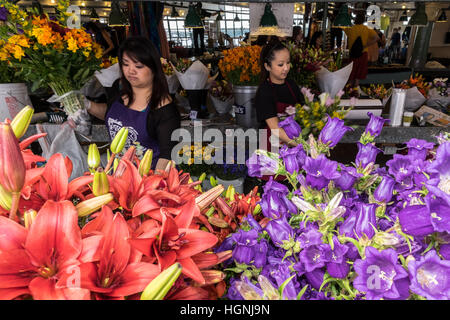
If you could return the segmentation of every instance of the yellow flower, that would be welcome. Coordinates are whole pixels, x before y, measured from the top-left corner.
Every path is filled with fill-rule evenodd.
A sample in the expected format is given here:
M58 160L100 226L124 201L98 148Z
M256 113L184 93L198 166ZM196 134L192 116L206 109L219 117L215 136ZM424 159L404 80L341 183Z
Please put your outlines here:
M77 50L78 49L76 40L72 38L68 38L70 39L67 39L68 49L69 50L75 53Z
M14 57L20 61L21 59L21 57L25 56L25 54L22 48L23 47L17 46L15 46L14 49Z
M0 61L7 61L9 56L8 53L2 50L0 52Z

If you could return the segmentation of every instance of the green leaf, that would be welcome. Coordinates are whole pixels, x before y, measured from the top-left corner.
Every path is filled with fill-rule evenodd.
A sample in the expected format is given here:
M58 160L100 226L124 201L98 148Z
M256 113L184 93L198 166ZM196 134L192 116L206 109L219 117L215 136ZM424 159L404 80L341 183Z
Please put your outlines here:
M304 286L297 296L296 300L297 298L297 300L301 300L302 297L306 291L309 285L305 285L307 286Z

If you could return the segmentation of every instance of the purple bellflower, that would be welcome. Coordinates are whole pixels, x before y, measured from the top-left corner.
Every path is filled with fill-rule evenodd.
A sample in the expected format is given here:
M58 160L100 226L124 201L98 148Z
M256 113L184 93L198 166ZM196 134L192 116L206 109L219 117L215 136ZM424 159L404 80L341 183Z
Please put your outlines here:
M448 195L450 195L450 160L449 162L450 156L450 141L442 144L437 148L436 153L436 158L433 162L428 168L429 171L436 174L436 178L430 180L427 184L435 186L441 190Z
M328 258L330 257L330 253L331 249L328 244L322 244L318 245L309 246L300 252L300 259L303 263L305 267L305 272L310 272L317 268L324 267L326 262L329 262Z
M450 261L446 260L441 260L434 250L431 250L423 257L418 261L413 261L409 262L408 267L411 277L411 283L410 288L412 292L431 300L446 300L450 299Z
M385 119L382 117L376 116L371 113L371 112L366 113L369 115L370 119L365 129L365 134L369 134L373 137L374 137L378 136L381 132L385 122L389 122L390 120L389 119Z
M435 193L433 194L428 194L425 200L426 205L428 210L430 214L431 223L435 231L442 232L450 232L450 197L445 194L440 190L436 188ZM435 188L434 186L429 188Z
M425 160L427 155L428 150L429 150L433 149L434 145L434 144L425 140L423 140L414 138L409 141L405 144L408 148L408 155L409 155L416 159Z
M353 167L349 167L342 165L340 165L341 170L340 172L341 176L339 178L335 179L334 178L335 185L344 191L350 190L353 186L356 180L364 175L356 172L358 171Z
M317 140L324 144L328 144L329 148L336 146L341 139L347 131L353 131L354 129L350 127L344 126L344 120L337 118L332 118L327 114L328 119L325 125L321 131Z
M376 147L375 146L375 145L371 143L363 144L361 142L357 142L358 149L358 153L357 153L355 162L356 162L357 167L361 168L365 168L368 164L373 163L375 163L378 153L382 152L382 150Z
M412 206L407 206L400 211L398 216L402 231L406 233L415 237L424 236L430 234L435 230L431 223L431 218L429 209L424 205L410 205Z
M288 117L284 120L279 122L279 127L282 128L290 139L294 139L298 138L301 134L301 128L299 124L295 121L294 116L289 116L291 117Z
M286 170L291 174L295 173L294 172L294 171L299 172L303 165L304 165L306 157L307 156L301 144L300 144L295 147L291 148L284 146L280 149L280 155L283 160Z
M283 246L283 241L289 241L294 238L294 232L292 228L283 216L282 218L272 220L268 222L265 228L271 239L274 244L279 247Z
M353 283L354 287L358 290L366 293L366 299L370 300L387 299L398 299L403 297L407 298L409 296L408 291L408 286L403 285L404 280L408 278L408 274L401 265L398 264L397 252L393 249L387 249L380 252L376 249L369 246L365 250L366 259L359 259L354 262L354 268L357 275Z
M307 157L303 169L307 172L306 178L306 182L311 186L316 189L320 190L328 185L329 181L333 179L337 179L341 174L337 171L337 162L333 161L327 159L324 154L320 154L317 158L314 159L310 157Z
M412 178L411 177L414 171L413 163L413 159L411 156L407 156L398 154L394 154L392 159L386 162L386 164L389 168L388 171L390 175L394 176L397 182L401 182L408 178Z
M264 175L271 175L276 174L279 169L279 161L275 157L271 157L269 153L265 151L261 150L256 150L246 162L248 169L248 175L252 177L256 177L260 178Z
M395 183L395 180L389 176L385 175L387 176L383 176L382 180L374 192L374 197L376 201L381 202L387 203L391 201L393 194L394 187Z
M256 230L244 231L242 229L235 233L231 236L236 245L235 249L233 251L232 255L235 260L239 263L250 264L254 257L255 252L255 247L257 244L258 232L257 234Z
M365 234L370 240L375 234L374 226L376 228L376 210L377 204L371 203L373 204L359 203L358 205L358 209L355 224L355 232L358 237L361 237Z

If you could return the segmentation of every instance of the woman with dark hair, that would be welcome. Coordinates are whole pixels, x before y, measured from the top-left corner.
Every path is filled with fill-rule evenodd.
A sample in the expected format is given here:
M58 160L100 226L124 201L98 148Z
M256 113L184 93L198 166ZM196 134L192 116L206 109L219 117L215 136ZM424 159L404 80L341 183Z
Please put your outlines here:
M257 119L260 128L264 128L269 130L269 137L272 132L278 136L280 142L292 146L296 146L296 143L288 137L284 129L279 127L279 121L278 114L282 114L286 112L286 108L289 106L295 107L296 103L304 103L303 97L296 83L292 80L287 78L290 68L290 54L288 49L280 42L273 42L263 47L260 57L261 71L261 82L257 90L255 98L255 103ZM268 149L270 152L270 144L268 144Z
M171 158L172 149L176 143L171 140L171 135L174 130L180 127L180 115L176 106L170 96L167 81L163 72L158 51L149 39L139 36L126 38L120 47L118 56L119 64L122 76L120 80L120 90L117 90L115 95L109 98L107 104L95 103L86 99L88 112L98 118L104 120L111 140L122 127L128 127L129 133L125 148L129 148L132 144L139 144L145 149L153 149L152 169L164 169Z
M310 42L309 41L309 46L313 47L317 49L319 49L322 47L323 39L323 35L322 31L316 31L312 36Z
M292 37L288 40L291 41L297 46L301 45L303 41L303 34L301 26L293 26Z
M106 57L110 56L117 57L117 50L108 31L98 22L93 21L89 21L86 25L87 31L93 35L95 41L102 46L103 50L103 56Z

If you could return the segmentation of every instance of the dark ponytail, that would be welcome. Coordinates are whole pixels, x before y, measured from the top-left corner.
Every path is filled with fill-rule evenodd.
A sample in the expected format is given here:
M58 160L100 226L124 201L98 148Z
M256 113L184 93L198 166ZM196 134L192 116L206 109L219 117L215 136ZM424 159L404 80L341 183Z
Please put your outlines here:
M260 58L260 83L262 83L267 80L268 76L269 78L269 73L266 69L264 65L266 63L270 66L275 57L275 52L283 50L288 48L281 42L276 38L275 40L270 42L263 47L261 51Z

